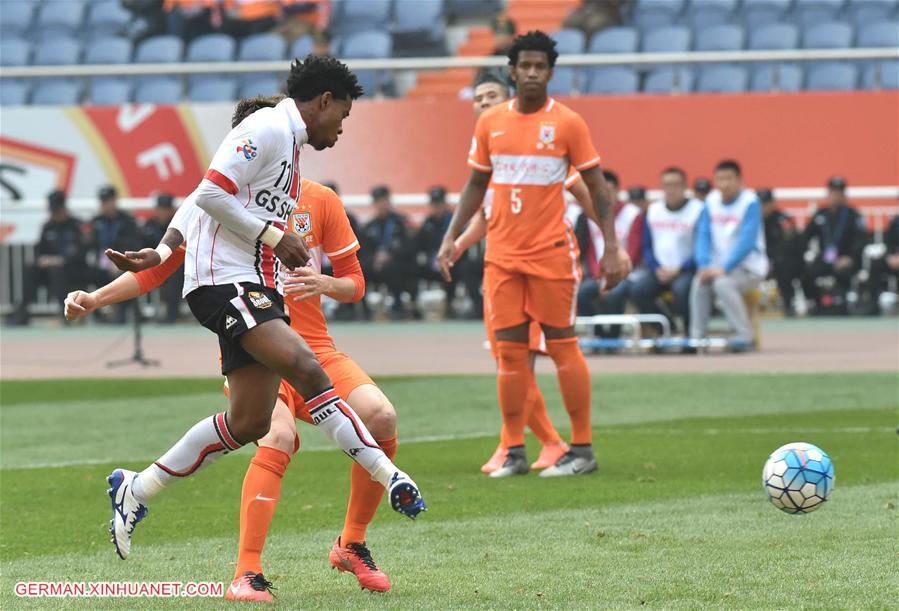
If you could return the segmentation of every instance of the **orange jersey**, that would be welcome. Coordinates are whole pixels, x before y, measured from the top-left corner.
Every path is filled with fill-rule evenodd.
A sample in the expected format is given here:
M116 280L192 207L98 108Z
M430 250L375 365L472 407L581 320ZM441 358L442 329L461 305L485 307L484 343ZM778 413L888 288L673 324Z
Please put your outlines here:
M577 181L569 171L570 166L579 171L597 166L600 162L585 122L579 115L550 97L544 108L535 113L523 114L517 111L515 99L485 111L478 120L467 164L475 170L492 173L493 195L487 229L487 246L485 260L499 262L526 259L539 259L554 255L561 247L567 252L569 227L564 216L566 205L563 193L564 186Z
M355 254L360 248L358 240L352 230L341 200L332 190L313 181L302 179L300 202L291 214L288 230L303 236L312 256L309 264L317 273L321 273L323 257L327 256L330 260L338 260ZM335 350L334 343L329 333L319 297L310 298L300 302L294 302L289 295L284 298L291 320L291 327L304 338L316 354ZM162 265L139 272L135 275L142 294L159 287L179 267L183 265L186 251L182 244Z
M359 241L352 230L342 202L334 191L313 181L301 179L301 199L289 218L288 231L302 235L312 256L309 263L316 273L321 273L324 255L333 260L352 255L360 249ZM322 310L320 296L296 302L287 294L285 301L291 320L291 327L300 334L315 352L334 349L334 342L328 331L327 324Z

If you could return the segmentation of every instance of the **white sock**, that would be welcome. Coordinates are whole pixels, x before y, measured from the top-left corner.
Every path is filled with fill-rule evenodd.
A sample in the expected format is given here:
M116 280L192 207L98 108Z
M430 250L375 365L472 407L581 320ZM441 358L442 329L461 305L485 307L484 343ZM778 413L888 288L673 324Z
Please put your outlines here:
M202 467L211 463L226 454L241 447L231 434L227 424L227 417L225 412L203 419L196 424L170 449L159 459L136 476L132 486L133 493L138 502L145 503L173 481L193 475Z
M377 481L387 488L391 478L398 469L380 447L353 409L330 388L306 402L315 425L322 430L349 456L369 472L373 480Z

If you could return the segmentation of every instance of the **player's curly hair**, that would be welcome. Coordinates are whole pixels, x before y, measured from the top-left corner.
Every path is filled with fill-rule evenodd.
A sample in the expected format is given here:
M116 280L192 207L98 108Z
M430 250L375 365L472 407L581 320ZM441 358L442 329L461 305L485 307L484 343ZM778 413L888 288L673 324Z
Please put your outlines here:
M303 60L296 59L292 62L287 80L287 93L291 98L303 101L309 101L326 92L330 91L335 98L342 99L349 97L354 100L365 94L362 86L358 83L356 75L343 63L331 56L319 56L309 55Z
M545 33L539 30L532 30L515 38L511 47L508 52L509 65L516 66L520 52L525 51L536 51L546 53L550 67L554 67L559 54L556 50L556 42L549 36Z
M231 124L232 128L237 126L246 118L253 113L260 109L273 107L286 98L285 94L277 94L270 96L257 96L240 100L236 105L232 117Z

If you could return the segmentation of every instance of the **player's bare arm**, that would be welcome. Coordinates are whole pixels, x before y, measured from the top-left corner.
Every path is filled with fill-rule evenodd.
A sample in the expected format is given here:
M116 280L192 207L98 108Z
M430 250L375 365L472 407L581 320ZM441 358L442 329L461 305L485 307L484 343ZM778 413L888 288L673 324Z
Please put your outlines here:
M349 303L353 302L357 292L356 283L350 278L341 278L315 272L311 267L304 266L284 274L283 279L285 296L290 296L291 301L298 302L321 295L325 295L342 303Z
M454 243L455 249L454 256L452 262L455 263L468 248L484 239L487 231L487 221L483 211L473 216L471 221L461 235L457 237Z
M614 202L609 195L602 172L599 165L581 172L585 185L591 193L594 207L604 239L604 252L602 258L603 273L606 279L606 288L613 288L625 277L627 270L626 256L622 258L622 254L614 227Z
M455 239L461 232L465 225L479 209L486 193L492 173L473 170L460 196L459 204L445 235L437 256L442 276L449 282L451 279L451 268L453 264L455 249Z
M104 254L121 271L134 273L160 265L167 257L184 243L184 238L180 231L173 227L169 227L156 249L146 248L139 251L127 251L123 253L112 249L107 249Z
M127 273L117 277L110 283L92 292L86 292L82 290L77 290L69 293L64 302L64 314L66 319L70 321L82 318L99 308L129 300L137 297L141 294L139 282L133 274Z

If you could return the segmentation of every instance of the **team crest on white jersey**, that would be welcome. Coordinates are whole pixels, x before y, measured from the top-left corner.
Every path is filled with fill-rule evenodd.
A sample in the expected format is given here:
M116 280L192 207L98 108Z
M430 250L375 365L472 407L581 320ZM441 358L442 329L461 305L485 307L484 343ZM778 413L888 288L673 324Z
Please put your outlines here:
M268 296L261 292L257 291L249 291L247 295L253 306L259 309L267 309L271 307L272 303Z
M301 236L305 236L306 234L310 233L312 229L311 224L311 214L308 212L301 212L293 214L292 218L293 228L295 233Z

